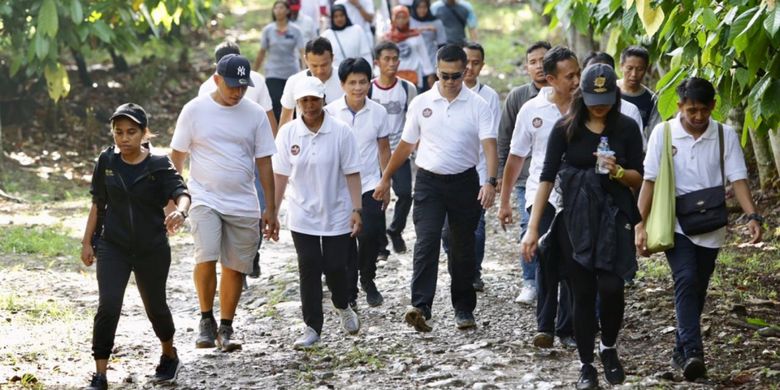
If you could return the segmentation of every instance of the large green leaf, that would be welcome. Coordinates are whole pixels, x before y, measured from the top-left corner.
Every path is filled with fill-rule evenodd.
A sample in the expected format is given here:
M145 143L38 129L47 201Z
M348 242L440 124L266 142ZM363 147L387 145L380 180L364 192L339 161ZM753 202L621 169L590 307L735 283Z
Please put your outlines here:
M40 61L46 58L48 54L50 44L48 38L46 38L40 33L36 33L34 40L35 55Z
M717 29L718 21L714 11L710 8L703 8L701 13L701 17L699 19L704 26L709 30L713 30Z
M70 82L66 70L58 63L52 67L51 65L46 67L44 73L49 94L52 100L57 101L68 94L70 90Z
M69 10L70 8L70 14L72 22L77 25L81 23L84 19L83 10L81 0L71 0Z
M590 31L589 16L589 10L584 4L580 3L575 8L571 18L575 28L581 33L586 34Z
M47 35L52 38L55 38L58 30L58 21L57 6L54 0L43 0L43 1L39 10L38 17L37 33Z
M661 117L666 120L673 116L677 111L677 105L678 99L674 88L669 88L659 95L658 102L658 110Z
M729 32L729 43L733 42L736 38L738 36L748 29L747 26L750 21L756 13L759 7L754 7L745 11L738 16L731 25Z
M766 18L764 21L764 27L769 34L773 38L777 36L778 31L780 31L780 7L776 2L773 10L768 10Z
M113 33L110 28L104 20L98 20L92 24L92 30L98 38L102 41L106 43L110 43Z
M774 80L771 81L759 103L760 105L762 116L768 118L780 116L780 99L780 80Z

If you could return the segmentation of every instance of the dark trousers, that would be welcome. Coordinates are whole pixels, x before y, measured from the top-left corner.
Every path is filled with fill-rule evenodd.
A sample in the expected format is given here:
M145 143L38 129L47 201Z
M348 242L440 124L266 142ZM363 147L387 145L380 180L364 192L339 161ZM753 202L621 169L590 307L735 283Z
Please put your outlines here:
M537 317L537 331L549 333L562 337L573 335L572 312L572 300L569 282L561 277L558 259L539 259L537 255L535 261L539 261L536 269L537 301L536 313ZM555 208L550 203L546 203L539 226L539 233L540 237L549 230L556 213ZM528 214L532 212L532 207L528 207Z
M347 266L351 242L350 234L335 236L315 236L295 232L291 232L298 259L298 263L300 283L300 291L303 317L306 324L320 334L323 326L322 293L322 284L321 277L324 272L327 285L331 293L331 300L335 307L341 309L347 308L347 285L348 281Z
M166 283L171 261L170 249L168 245L159 246L159 249L140 256L132 255L110 243L102 240L98 247L96 271L99 291L99 305L94 320L92 350L95 359L108 359L114 346L115 335L121 311L124 296L131 272L135 274L135 281L147 315L152 324L156 336L162 341L168 341L173 338L175 331L173 320L166 299Z
M349 293L349 300L353 301L357 299L358 291L358 279L363 286L374 282L377 267L376 266L380 243L380 238L384 233L384 223L382 206L382 202L373 199L374 190L370 190L362 195L362 220L363 226L362 230L356 239L351 239L350 260L348 263L348 274L350 278Z
M452 246L448 258L448 269L451 276L451 296L452 304L456 311L473 312L476 305L476 295L472 285L475 267L474 232L477 226L481 209L477 196L479 191L478 175L475 169L471 168L461 173L453 175L437 175L422 169L418 170L415 186L413 216L417 238L414 249L413 262L413 275L411 285L412 298L411 303L425 313L426 318L430 318L432 305L436 289L441 235L445 217L449 220Z
M287 79L270 78L266 78L266 83L272 103L273 107L272 108L277 121L280 119L281 110L282 108L281 103L281 99ZM269 108L263 107L267 110Z
M685 235L675 233L674 248L665 252L673 276L675 291L675 307L677 320L676 349L684 358L695 357L703 357L703 344L702 340L700 322L705 302L707 290L710 278L714 270L719 248L708 248L695 245Z
M615 347L619 331L622 326L624 311L624 282L623 278L612 272L584 267L572 259L572 248L564 225L560 223L557 233L563 257L567 263L568 275L573 295L574 335L577 344L578 354L582 363L593 363L595 342L596 324L600 323L602 344ZM599 306L599 320L596 319L596 299L597 293L600 297Z
M474 280L478 280L481 276L482 264L484 257L486 237L485 228L485 210L482 208L480 215L478 225L474 233L475 235L475 258L476 262ZM450 233L449 222L445 218L445 223L442 232L442 246L449 257L449 249Z
M408 215L412 206L412 181L411 160L407 159L404 163L392 176L392 187L397 197L393 218L387 232L394 234L401 234L406 226Z

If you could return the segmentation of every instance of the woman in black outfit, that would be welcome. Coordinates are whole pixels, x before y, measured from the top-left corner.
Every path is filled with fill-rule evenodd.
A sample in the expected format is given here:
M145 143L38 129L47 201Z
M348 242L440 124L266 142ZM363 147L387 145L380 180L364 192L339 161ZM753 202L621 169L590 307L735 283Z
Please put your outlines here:
M147 125L147 116L142 107L130 102L118 107L110 119L115 144L100 154L92 178L91 192L93 200L84 234L81 258L85 266L91 266L97 260L97 277L99 293L99 305L94 321L92 347L96 370L88 389L107 389L106 374L108 359L112 350L124 294L131 272L135 274L135 280L147 314L162 345L162 354L153 379L154 383L170 383L175 381L181 364L173 346L174 324L166 299L166 283L171 261L171 255L166 232L175 232L185 221L190 203L190 198L183 180L168 157L163 155L151 155L148 143L144 143L151 135ZM174 200L177 206L175 211L165 217L164 208L169 200Z
M623 383L625 375L616 350L617 337L622 323L624 308L623 284L624 277L635 271L637 266L633 241L633 226L640 220L633 191L638 191L642 181L642 140L635 121L620 113L620 92L616 85L616 76L611 66L603 64L595 64L584 68L579 89L575 96L568 114L557 123L551 132L535 204L547 203L557 176L563 201L563 210L557 215L550 233L543 241L540 249L541 255L557 260L573 288L574 304L574 332L582 368L576 389L598 389L597 372L593 366L596 325L596 294L601 295L599 308L601 335L599 352L607 381L613 384ZM530 258L536 250L539 239L538 230L542 209L534 209L522 245L523 256ZM605 136L613 155L600 158L605 174L599 174L595 168L597 163L596 151Z

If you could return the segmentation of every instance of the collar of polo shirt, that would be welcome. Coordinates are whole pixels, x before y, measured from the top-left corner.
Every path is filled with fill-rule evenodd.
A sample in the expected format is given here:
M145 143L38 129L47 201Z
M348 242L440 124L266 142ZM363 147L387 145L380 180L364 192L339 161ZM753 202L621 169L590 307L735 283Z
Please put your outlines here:
M455 100L468 101L468 93L473 92L467 87L464 84ZM438 80L430 90L435 95L434 100L438 100L442 99L446 100L447 99L440 94L437 84L438 84Z
M688 133L685 129L682 123L681 115L679 112L674 119L672 124L678 126L680 131L675 132L674 130L672 133L672 138L676 139L680 139L693 136ZM718 137L717 126L714 125L714 120L710 117L708 126L704 133L703 133L699 139L717 139Z
M294 119L299 122L299 126L296 126L296 130L299 136L301 133L314 135L327 133L331 132L331 121L327 112L324 112L323 122L320 127L316 134L309 130L307 125L303 121L302 116Z

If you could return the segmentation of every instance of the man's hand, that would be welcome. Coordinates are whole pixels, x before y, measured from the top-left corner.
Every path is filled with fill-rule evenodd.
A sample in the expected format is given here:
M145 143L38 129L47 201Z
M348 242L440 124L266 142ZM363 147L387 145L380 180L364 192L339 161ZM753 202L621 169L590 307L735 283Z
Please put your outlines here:
M359 235L362 229L362 219L360 213L356 211L353 211L351 215L351 219L350 223L352 231L351 232L350 237L355 238Z
M375 188L373 195L373 198L378 201L384 201L384 199L387 195L389 198L390 182L382 178Z
M535 256L538 245L538 241L539 239L537 230L529 227L521 242L521 255L523 259L527 262L531 262Z
M635 226L635 243L636 249L638 254L645 257L649 257L650 253L647 248L647 233L643 222L641 222Z
M494 186L488 183L483 185L479 192L478 196L478 200L480 200L481 205L483 209L487 209L492 207L495 197L495 191L496 191Z
M758 221L750 219L747 224L751 237L750 244L756 244L762 241L762 226Z
M175 234L180 227L184 224L185 218L183 214L179 210L175 210L168 214L165 219L164 223L169 234Z
M506 205L500 205L498 213L498 218L500 222L502 229L506 232L506 225L510 225L513 224L513 212L510 206Z
M265 239L270 239L274 241L279 241L279 232L280 226L277 215L275 210L266 209L262 216L263 224L263 235Z
M95 261L95 255L91 243L82 243L81 259L85 266L91 266Z

